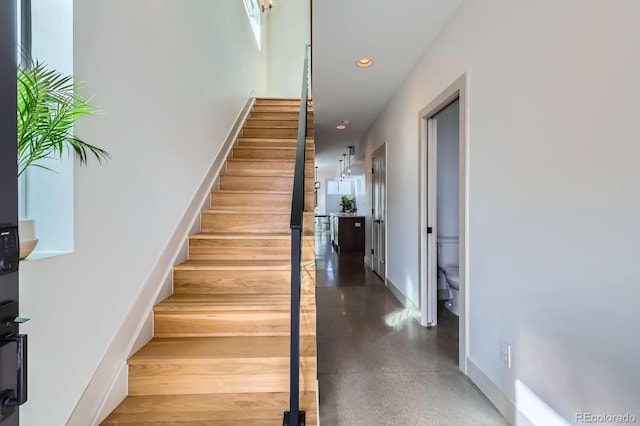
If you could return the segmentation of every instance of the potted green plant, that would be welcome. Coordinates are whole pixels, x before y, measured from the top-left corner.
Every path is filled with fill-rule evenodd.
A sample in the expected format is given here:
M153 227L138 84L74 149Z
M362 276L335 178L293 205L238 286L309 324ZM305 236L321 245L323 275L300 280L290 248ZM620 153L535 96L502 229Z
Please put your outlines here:
M355 200L355 198L350 199L347 195L343 195L341 199L342 212L345 213L355 213L357 210Z
M48 68L44 63L25 57L17 70L17 120L18 176L22 175L30 167L38 167L51 170L38 161L49 158L60 158L64 152L73 153L79 159L81 164L87 164L89 157L95 156L99 163L111 157L109 153L76 137L73 132L73 127L79 116L96 114L99 110L91 104L90 99L85 98L77 93L82 85L73 81L73 77ZM33 223L28 221L21 227L25 232L21 239L21 259L25 257L34 249L37 242L33 233ZM23 252L23 246L30 248L29 253Z

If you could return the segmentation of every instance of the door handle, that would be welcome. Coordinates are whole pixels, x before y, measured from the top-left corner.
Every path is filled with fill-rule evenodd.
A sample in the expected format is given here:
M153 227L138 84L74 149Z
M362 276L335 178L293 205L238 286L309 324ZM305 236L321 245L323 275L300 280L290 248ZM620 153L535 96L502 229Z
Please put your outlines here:
M6 407L15 407L24 404L27 400L27 335L25 334L5 336L3 340L17 343L17 388L16 390L17 396L14 396L14 390L4 390L0 396L0 402L3 408Z
M374 223L381 223L381 220L374 220Z
M27 318L18 317L18 303L15 301L8 301L0 305L0 348L10 343L16 343L17 365L16 372L17 376L15 389L3 389L0 393L0 422L14 413L15 407L24 404L27 400L27 334L19 334L19 325L27 321Z

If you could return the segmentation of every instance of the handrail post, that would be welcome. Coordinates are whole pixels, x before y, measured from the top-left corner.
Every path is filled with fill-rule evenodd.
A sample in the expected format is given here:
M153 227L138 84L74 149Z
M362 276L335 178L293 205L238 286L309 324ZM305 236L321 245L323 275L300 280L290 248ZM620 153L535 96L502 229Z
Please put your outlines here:
M291 320L290 327L290 404L289 411L284 412L283 426L305 426L305 411L300 411L299 403L300 381L299 373L300 365L300 326L302 241L303 229L305 164L307 125L307 112L309 47L306 47L303 74L298 125L298 131L293 189L290 227L291 231L291 311L290 316Z
M302 231L301 227L296 226L291 229L291 256L292 264L291 309L290 374L290 416L288 426L296 426L300 425L299 394L299 388L300 344L299 340L300 332L300 313L301 283L300 274ZM298 265L297 268L292 265Z

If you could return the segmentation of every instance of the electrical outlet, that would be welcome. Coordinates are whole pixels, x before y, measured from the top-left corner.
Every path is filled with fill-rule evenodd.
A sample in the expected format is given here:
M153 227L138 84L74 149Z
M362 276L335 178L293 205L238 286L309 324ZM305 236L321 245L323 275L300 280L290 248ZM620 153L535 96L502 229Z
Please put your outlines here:
M500 342L500 358L503 363L508 367L506 368L511 368L511 347L508 343L501 339Z

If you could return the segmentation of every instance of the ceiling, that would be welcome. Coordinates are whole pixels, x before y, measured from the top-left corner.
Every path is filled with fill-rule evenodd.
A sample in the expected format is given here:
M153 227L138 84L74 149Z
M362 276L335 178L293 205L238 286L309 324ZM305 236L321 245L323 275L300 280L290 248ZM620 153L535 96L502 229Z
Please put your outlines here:
M312 4L312 93L314 105L314 133L316 145L316 165L322 168L338 168L338 161L351 145L356 146L355 159L358 160L355 172L363 172L363 152L357 146L359 140L375 120L394 93L416 64L428 46L439 33L463 0L314 0ZM374 59L373 67L357 68L354 62L363 57ZM337 130L336 126L345 119L351 122L345 130Z

